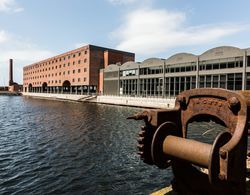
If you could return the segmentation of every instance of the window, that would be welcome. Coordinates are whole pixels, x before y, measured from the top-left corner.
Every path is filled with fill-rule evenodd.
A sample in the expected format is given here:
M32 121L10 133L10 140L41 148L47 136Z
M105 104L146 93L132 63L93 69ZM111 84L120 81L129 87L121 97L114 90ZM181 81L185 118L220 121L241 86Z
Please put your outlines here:
M84 68L84 72L87 72L87 68Z
M79 52L78 55L79 57L81 54L81 52Z
M87 50L85 50L84 53L87 54Z
M78 69L78 73L82 72L81 71L81 69Z
M75 61L73 61L73 65L75 65Z
M81 60L78 60L78 64L82 63L81 62Z
M73 75L75 72L75 70L73 70Z
M59 65L59 68L61 68L61 65Z
M59 75L61 75L61 72L59 72Z
M69 61L68 66L70 66L70 62Z
M68 71L68 74L70 74L70 71Z
M62 66L65 67L65 64Z
M63 75L65 75L65 71L64 70Z
M78 78L78 82L80 82L80 78Z
M84 60L84 63L88 62L87 61L86 57Z
M84 82L86 82L86 77L84 77Z
M68 59L70 59L70 55L69 54Z
M74 53L73 58L75 58L75 54Z
M75 82L75 79L73 77L72 82Z

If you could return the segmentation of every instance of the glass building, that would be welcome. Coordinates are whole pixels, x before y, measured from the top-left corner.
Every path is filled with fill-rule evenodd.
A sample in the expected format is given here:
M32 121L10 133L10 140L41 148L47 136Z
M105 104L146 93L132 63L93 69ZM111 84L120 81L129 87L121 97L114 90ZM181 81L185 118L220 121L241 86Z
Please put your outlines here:
M250 49L241 49L229 46L224 46L222 47L217 47L209 50L200 55L196 55L188 53L179 53L172 56L167 59L151 58L147 59L140 63L138 62L128 62L121 64L111 64L104 69L101 70L100 75L102 75L103 85L102 91L104 95L111 95L147 97L174 97L184 90L199 88L222 88L232 90L250 90Z

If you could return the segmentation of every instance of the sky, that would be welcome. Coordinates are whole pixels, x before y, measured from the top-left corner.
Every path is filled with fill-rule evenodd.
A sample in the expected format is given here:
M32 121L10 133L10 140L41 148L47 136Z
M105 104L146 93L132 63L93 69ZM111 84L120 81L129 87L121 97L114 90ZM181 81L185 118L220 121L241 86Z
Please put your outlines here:
M208 1L194 0L0 0L0 85L8 85L8 62L11 57L14 61L14 81L22 84L23 67L38 61L85 45L90 44L132 52L136 54L136 61L142 61L150 57L167 58L177 53L184 52L197 54L201 54L207 50L214 47L227 45L242 48L246 48L250 47L250 14L249 10L250 4L250 0L212 0Z

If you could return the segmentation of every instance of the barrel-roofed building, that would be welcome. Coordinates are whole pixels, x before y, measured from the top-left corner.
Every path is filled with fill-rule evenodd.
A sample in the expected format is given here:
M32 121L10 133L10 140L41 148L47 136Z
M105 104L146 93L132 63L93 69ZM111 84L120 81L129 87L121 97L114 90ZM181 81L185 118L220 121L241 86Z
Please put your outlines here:
M184 90L196 88L222 88L232 90L241 90L250 89L250 48L244 49L228 46L223 46L210 49L200 55L196 55L188 53L181 53L175 54L166 59L153 58L145 59L142 63L128 62L120 65L114 64L101 70L103 74L103 93L107 95L123 95L149 97L149 96L174 97Z

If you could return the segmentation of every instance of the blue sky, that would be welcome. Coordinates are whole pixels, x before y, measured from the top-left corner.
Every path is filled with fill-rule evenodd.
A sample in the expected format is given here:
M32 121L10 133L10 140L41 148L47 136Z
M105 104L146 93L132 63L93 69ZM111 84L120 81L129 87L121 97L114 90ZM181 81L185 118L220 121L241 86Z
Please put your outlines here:
M14 81L22 83L22 67L37 61L87 44L91 44L134 52L136 53L136 61L141 61L150 57L154 57L167 58L176 53L181 52L188 52L196 54L200 54L210 48L223 45L230 45L242 48L250 47L250 41L249 37L250 31L250 14L249 10L250 4L250 0L222 0L218 1L212 0L208 1L192 0L0 0L0 85L6 85L8 82L8 58L14 58Z

